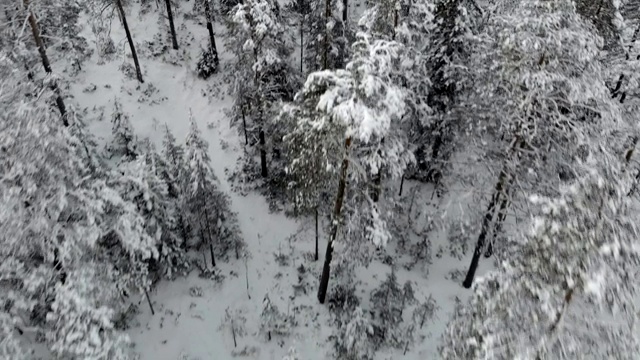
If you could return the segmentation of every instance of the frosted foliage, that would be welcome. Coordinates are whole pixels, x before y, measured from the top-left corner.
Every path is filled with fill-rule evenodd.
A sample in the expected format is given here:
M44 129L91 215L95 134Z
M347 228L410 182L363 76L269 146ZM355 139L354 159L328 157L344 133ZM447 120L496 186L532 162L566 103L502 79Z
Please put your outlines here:
M189 196L194 196L212 190L213 183L216 179L210 164L210 159L208 153L208 143L201 137L200 132L194 120L190 118L191 127L189 133L186 139L186 146L185 157L188 169L187 190Z
M281 359L284 360L301 360L298 356L296 349L294 347L290 347L286 356Z
M109 298L103 291L100 285L104 280L97 279L97 275L90 267L71 274L64 285L58 285L56 299L53 303L51 312L47 314L47 321L54 324L55 330L47 334L47 340L50 345L50 349L60 357L80 357L84 359L126 359L127 357L124 352L124 345L128 342L128 338L114 330L112 320L114 311L108 307L99 305L103 299Z
M314 110L327 115L314 118L314 128L323 129L327 122L338 121L345 129L345 136L354 138L359 142L363 156L356 158L373 174L379 173L383 160L388 172L394 177L399 176L409 163L414 161L413 155L407 150L405 135L398 132L398 126L391 126L400 122L405 110L405 92L391 80L391 75L402 48L399 43L381 40L374 40L366 33L358 33L358 40L353 46L353 58L347 65L345 70L323 71L311 73L297 98L306 101L310 98L315 102ZM366 145L375 145L377 151L367 150Z
M315 81L314 76L333 76L334 86L326 91L319 99L317 106L318 110L331 114L347 126L347 136L353 136L364 142L370 141L372 137L382 137L389 131L392 121L398 121L405 112L403 89L393 85L389 78L396 59L401 48L398 43L379 40L375 41L367 35L360 33L359 39L353 46L354 55L352 61L348 63L345 70L337 70L333 75L329 72L323 72L311 74L302 92L307 91L307 84Z
M15 335L14 322L12 318L7 313L0 312L0 358L5 359L25 360L28 359L26 351L21 348L19 341Z
M637 274L640 252L634 221L629 218L627 190L629 185L617 180L625 176L613 166L602 175L593 174L564 190L558 199L535 197L531 200L542 208L541 215L534 220L531 234L518 241L518 255L504 262L499 269L480 279L475 287L469 310L458 313L446 332L441 354L447 359L474 358L511 359L551 358L555 359L600 358L634 359L640 349L635 326L638 314L633 302L637 294L633 281L629 281L630 274Z
M120 303L110 301L125 288L146 282L146 268L144 260L156 255L155 240L146 234L143 220L134 204L123 199L113 186L117 174L88 169L83 159L77 155L86 144L60 125L60 118L51 108L48 101L54 95L47 89L37 89L32 82L18 80L18 66L10 61L4 52L0 51L0 148L3 154L0 158L0 281L3 287L0 297L2 323L0 327L3 351L11 351L18 343L12 342L14 329L6 326L6 319L15 320L18 327L43 333L51 350L58 354L68 354L85 358L98 358L118 352L120 333L112 331L111 316ZM99 277L88 269L100 269ZM26 98L24 94L40 94Z
M373 349L371 341L371 337L373 336L373 327L361 308L357 307L354 311L349 322L344 325L344 344L346 351L345 359L362 360L371 359L373 355Z

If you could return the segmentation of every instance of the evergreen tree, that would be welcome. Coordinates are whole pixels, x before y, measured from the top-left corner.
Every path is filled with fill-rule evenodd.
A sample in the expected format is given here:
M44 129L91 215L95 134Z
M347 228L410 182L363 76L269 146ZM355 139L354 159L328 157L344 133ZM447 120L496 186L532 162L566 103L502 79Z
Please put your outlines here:
M214 250L214 241L218 237L217 226L221 214L218 206L219 196L216 187L217 179L213 172L208 151L208 143L202 137L193 117L191 115L190 120L191 127L186 139L185 148L185 160L187 171L185 179L185 195L191 228L195 236L201 239L202 250L208 243L212 266L216 266Z
M634 324L638 316L632 304L638 293L628 278L638 263L637 234L634 220L630 216L626 194L629 182L616 160L598 158L592 165L603 169L577 181L565 189L558 198L532 197L532 201L541 207L541 212L533 222L531 234L513 244L517 249L500 267L477 283L469 310L459 309L445 333L441 354L446 359L474 358L521 359L571 359L587 357L604 358L633 358L639 349Z
M234 119L242 119L246 131L246 121L250 120L250 125L254 127L258 134L261 171L261 175L266 178L268 174L267 157L267 131L273 133L274 129L270 128L270 120L275 113L274 105L281 100L290 100L297 82L297 77L289 65L288 60L290 50L284 42L285 34L280 18L276 11L276 6L269 0L250 0L235 7L229 27L229 35L228 46L237 58L234 69L232 91L235 97L234 112Z

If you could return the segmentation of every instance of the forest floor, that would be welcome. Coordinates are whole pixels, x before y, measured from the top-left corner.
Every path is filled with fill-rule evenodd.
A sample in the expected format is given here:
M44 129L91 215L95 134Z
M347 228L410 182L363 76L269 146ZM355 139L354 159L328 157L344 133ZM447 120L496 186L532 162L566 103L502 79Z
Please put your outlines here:
M86 109L86 122L103 149L111 138L110 118L116 97L128 114L139 138L148 138L160 149L165 123L179 140L184 139L189 128L189 113L193 115L209 145L210 157L222 191L230 195L232 210L238 214L240 228L251 255L247 261L233 259L228 263L219 263L220 273L226 278L221 282L199 278L194 270L187 278L160 282L150 295L155 311L153 316L143 300L129 333L142 360L207 359L227 360L238 356L255 359L282 359L290 346L295 347L301 360L331 359L332 347L329 337L334 331L327 306L317 303L316 292L327 237L320 233L320 262L307 259L314 248L314 236L310 220L288 218L281 212L271 212L267 200L256 192L239 193L227 176L236 170L244 153L244 144L236 129L231 128L224 111L232 104L224 79L224 67L234 60L224 48L224 26L216 25L223 72L206 81L197 78L194 70L197 56L208 40L205 26L183 16L193 5L192 1L182 2L175 17L181 49L154 57L146 43L166 39L165 20L157 14L165 14L153 4L149 13L140 16L140 5L136 4L130 8L129 22L138 50L145 80L144 85L124 75L120 67L131 62L125 36L117 17L113 18L111 36L118 50L116 57L104 61L95 54L84 64L81 72L72 82L70 92L81 109ZM400 283L413 280L417 298L422 300L432 294L439 308L436 319L419 330L419 338L402 359L436 359L437 346L457 297L464 301L470 292L460 285L469 262L471 250L460 260L445 252L433 257L432 265L418 266L409 271L400 266L397 273ZM431 188L407 181L404 192L413 196L414 211L408 213L416 227L425 226L428 212L447 203L450 209L462 209L471 198L452 193L431 201ZM267 294L283 313L295 313L296 323L291 336L268 341L259 331L263 298ZM376 259L369 267L358 271L358 292L366 308L370 292L390 273L390 267ZM238 334L236 347L224 319L226 310L246 318L245 334ZM433 249L449 248L446 231L440 229L427 233ZM394 359L402 356L402 350L377 352L378 359ZM95 37L87 24L82 34L90 44L95 44ZM464 214L454 210L436 213L453 219ZM493 266L485 259L478 274ZM277 263L275 254L283 254L288 261ZM168 63L167 58L182 58L175 64ZM395 250L391 247L386 251L393 256ZM304 273L299 273L300 264L306 268ZM394 187L389 192L398 193Z

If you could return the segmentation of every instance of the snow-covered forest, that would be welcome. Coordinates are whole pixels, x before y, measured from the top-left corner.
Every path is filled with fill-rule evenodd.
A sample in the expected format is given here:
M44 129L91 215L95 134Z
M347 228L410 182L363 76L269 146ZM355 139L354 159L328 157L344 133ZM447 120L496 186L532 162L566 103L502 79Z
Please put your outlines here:
M200 360L215 359L313 360L640 359L640 288L634 282L640 274L640 143L640 0L1 0L0 5L0 359Z

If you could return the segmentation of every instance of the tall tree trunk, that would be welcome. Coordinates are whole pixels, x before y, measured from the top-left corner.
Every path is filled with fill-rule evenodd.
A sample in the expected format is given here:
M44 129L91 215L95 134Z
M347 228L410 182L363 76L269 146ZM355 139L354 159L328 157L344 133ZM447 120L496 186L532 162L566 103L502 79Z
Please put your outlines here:
M261 174L264 178L268 176L268 172L266 154L266 148L265 135L263 130L260 126L259 133L260 148L261 170Z
M335 206L333 211L331 228L329 241L328 241L320 284L317 296L320 303L323 304L325 301L330 275L330 266L332 258L333 248L333 244L337 237L338 229L340 220L341 212L345 194L349 163L348 154L351 144L351 137L348 137L345 141L345 152L342 164L340 177Z
M241 109L243 123L243 127L245 140L245 145L248 145L248 138L246 122L245 109L243 105Z
M211 231L210 226L209 224L215 220L209 218L209 216L207 207L208 203L205 196L205 204L204 208L206 224L207 231L209 239L208 240L209 246L212 265L214 267L216 266L213 243L213 235Z
M345 33L348 19L348 0L343 0L343 5L342 18L344 29Z
M329 30L328 23L331 16L331 0L325 0L325 12L324 37L322 53L322 70L326 70L329 69Z
M401 178L401 180L399 192L398 196L402 196L404 182L405 180L405 175L403 174Z
M502 169L498 182L496 185L494 192L484 216L480 233L474 251L471 263L464 281L462 285L466 288L471 288L479 262L481 256L484 249L487 235L495 213L495 208L505 185L507 176L506 169Z
M165 0L168 18L169 21L172 40L172 43L173 49L178 50L178 45L173 16L171 6L171 0Z
M318 226L318 220L319 214L318 206L316 206L315 209L315 253L314 260L318 262L319 256L319 252L318 245L319 241Z
M491 257L494 252L494 246L497 236L502 232L502 228L507 215L507 209L509 204L511 200L510 197L513 192L513 185L515 180L515 176L511 176L506 190L504 193L504 197L501 202L498 212L498 217L494 225L492 234L492 238L489 242L486 249L484 256L487 258Z
M504 195L507 179L509 176L507 168L508 164L505 164L500 173L498 181L495 187L494 193L490 201L484 216L479 236L477 241L469 268L463 284L464 288L471 288L479 262L485 246L488 233L495 214L496 207L502 195ZM525 142L521 140L517 137L516 137L509 152L510 153L518 149L515 147L523 147Z
M219 65L219 61L216 44L215 37L212 24L213 18L209 2L209 0L205 0L204 3L205 8L206 24L210 40L210 44L212 53L216 67ZM245 131L246 133L246 128Z
M304 22L306 14L303 13L304 9L304 0L300 0L300 11L301 15L300 24L300 73L303 74L304 49Z
M152 315L155 315L155 312L151 302L150 297L147 290L145 289L144 288L144 292L150 308Z
M29 0L24 0L24 7L29 11L28 20L36 45L38 49L44 69L47 74L51 74L52 70L40 32L38 24L32 10L29 7ZM65 104L61 96L61 92L57 84L54 81L51 88L55 95L55 101L61 116L62 121L64 126L66 127L70 124L68 124L66 108Z
M120 14L130 48L134 62L136 73L137 78L140 83L144 83L141 70L136 52L135 47L126 18L126 16L122 4L121 0L116 0L116 5Z

